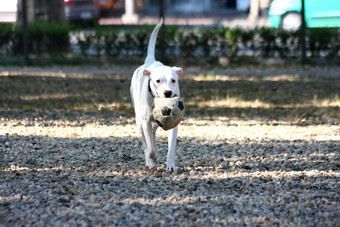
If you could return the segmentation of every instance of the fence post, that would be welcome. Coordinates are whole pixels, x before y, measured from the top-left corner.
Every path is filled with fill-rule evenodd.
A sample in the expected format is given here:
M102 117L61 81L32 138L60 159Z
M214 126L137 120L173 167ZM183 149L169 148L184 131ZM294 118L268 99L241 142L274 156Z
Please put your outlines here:
M302 53L301 58L301 63L304 64L306 63L306 29L305 12L305 0L301 0L301 49Z
M28 33L28 29L27 12L27 2L26 0L22 0L22 8L23 28L23 40L24 58L24 63L25 65L29 65L30 64L29 57L29 50L28 45L29 47L29 43L28 38L29 40Z

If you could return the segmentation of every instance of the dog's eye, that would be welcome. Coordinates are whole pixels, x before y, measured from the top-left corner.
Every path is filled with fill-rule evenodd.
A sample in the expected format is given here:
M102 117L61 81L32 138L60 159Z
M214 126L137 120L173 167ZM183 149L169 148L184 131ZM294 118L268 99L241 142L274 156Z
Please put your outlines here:
M177 81L174 79L172 79L171 82L174 83Z
M157 83L161 83L160 82L159 78L158 80L156 80Z

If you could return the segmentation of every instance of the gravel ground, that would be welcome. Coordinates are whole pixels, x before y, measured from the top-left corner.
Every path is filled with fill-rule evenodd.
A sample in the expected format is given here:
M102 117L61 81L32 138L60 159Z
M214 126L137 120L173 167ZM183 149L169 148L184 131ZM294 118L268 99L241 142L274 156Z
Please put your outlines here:
M151 169L146 168L140 138L136 128L128 94L131 68L35 68L0 68L0 226L214 226L340 226L340 156L339 69L333 68L247 69L243 68L208 71L185 69L190 74L181 79L181 91L187 105L187 116L180 126L177 150L177 174L166 172L165 165L167 146L166 133L160 129L158 133L159 156L156 167Z
M155 168L151 169L144 167L144 157L133 117L127 115L112 113L64 111L16 111L0 118L0 226L7 226L156 226L239 226L243 225L296 226L340 226L340 135L339 124L309 124L301 125L291 124L283 121L272 124L268 122L217 117L213 119L187 117L180 127L177 154L178 174L169 173L165 171L166 141L166 132L158 130L158 145L160 154Z

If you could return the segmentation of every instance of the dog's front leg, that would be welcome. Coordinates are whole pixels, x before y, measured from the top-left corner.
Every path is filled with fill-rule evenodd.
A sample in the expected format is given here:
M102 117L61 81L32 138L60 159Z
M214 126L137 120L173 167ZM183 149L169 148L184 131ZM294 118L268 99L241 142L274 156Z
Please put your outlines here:
M167 162L167 171L170 171L177 172L177 169L175 165L175 150L177 141L178 127L177 125L176 127L168 131L168 145Z
M152 127L152 123L149 121L142 121L142 128L143 142L145 147L145 151L146 165L149 167L155 166L154 165L153 159L154 161L157 157L156 145L155 140L155 134Z

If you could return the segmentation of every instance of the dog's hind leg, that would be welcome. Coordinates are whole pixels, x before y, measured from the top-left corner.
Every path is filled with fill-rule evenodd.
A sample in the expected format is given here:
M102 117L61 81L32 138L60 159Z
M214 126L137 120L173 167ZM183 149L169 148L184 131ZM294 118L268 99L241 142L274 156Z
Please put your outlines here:
M142 129L143 142L145 149L146 165L150 167L154 166L154 164L153 159L154 161L157 157L157 154L155 138L155 134L152 128L152 126L151 122L146 121L142 121L141 127Z
M149 157L149 153L147 147L146 141L145 138L143 131L141 131L142 136L142 140L144 149L145 158L146 162L146 166L151 167L153 167L155 165L152 159L150 158Z
M142 138L142 140L144 151L146 163L146 166L151 167L153 167L155 165L153 161L149 156L148 147L146 140L146 136L143 129L142 123L143 121L137 118L137 114L136 116L136 121L137 127L141 134Z

